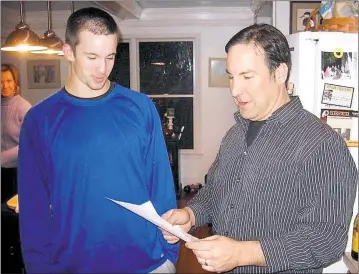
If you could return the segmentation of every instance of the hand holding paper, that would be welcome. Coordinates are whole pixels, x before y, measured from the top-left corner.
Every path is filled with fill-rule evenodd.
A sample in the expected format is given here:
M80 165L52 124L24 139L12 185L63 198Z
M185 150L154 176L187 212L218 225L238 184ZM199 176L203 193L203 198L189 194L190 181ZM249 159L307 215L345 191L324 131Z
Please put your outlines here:
M174 226L159 216L153 205L151 201L146 202L140 205L133 204L119 201L105 197L109 200L127 209L144 218L159 227L165 230L186 242L197 240L197 238L185 232L177 225Z

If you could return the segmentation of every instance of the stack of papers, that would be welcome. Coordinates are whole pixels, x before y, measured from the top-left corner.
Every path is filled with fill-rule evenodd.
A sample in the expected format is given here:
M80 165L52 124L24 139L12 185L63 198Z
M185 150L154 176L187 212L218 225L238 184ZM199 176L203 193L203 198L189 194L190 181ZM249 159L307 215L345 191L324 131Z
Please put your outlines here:
M185 232L177 225L173 225L169 223L161 217L158 214L153 205L151 201L146 202L140 205L133 204L115 200L105 197L109 200L123 207L144 218L152 223L157 226L183 240L187 242L198 240L197 238Z

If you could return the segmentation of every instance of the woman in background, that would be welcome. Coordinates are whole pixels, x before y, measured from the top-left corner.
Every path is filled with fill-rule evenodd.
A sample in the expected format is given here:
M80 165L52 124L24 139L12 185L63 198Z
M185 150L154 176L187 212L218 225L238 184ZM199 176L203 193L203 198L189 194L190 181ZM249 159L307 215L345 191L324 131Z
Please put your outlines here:
M20 75L16 67L10 64L3 64L1 67L1 133L1 203L5 202L17 193L17 177L16 175L17 171L18 149L20 129L25 115L32 105L19 95L20 90L19 85L20 81L19 80Z
M30 103L24 99L19 94L20 91L19 86L20 81L19 77L19 73L16 67L10 64L3 64L1 68L1 143L1 221L2 225L1 230L2 241L1 246L1 273L23 273L24 268L20 244L18 212L18 207L14 211L7 206L6 202L17 193L17 171L18 149L20 129L26 113L31 107Z

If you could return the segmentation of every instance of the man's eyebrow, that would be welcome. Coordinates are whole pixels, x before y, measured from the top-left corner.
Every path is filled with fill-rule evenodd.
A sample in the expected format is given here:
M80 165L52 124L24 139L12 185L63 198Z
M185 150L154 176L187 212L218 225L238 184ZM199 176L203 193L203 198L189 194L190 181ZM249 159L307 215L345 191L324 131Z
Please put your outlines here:
M89 52L84 52L84 54L88 55L92 55L99 56L97 54Z
M93 55L98 57L98 55L94 53L88 52L84 52L84 54L89 55ZM107 56L112 56L116 55L116 52L112 53L106 56L109 57Z
M255 71L250 69L245 71L244 71L238 74L240 75L252 73L256 72ZM227 74L231 74L227 69L226 70Z
M255 71L250 69L245 71L244 71L240 73L240 75L252 73L256 72Z

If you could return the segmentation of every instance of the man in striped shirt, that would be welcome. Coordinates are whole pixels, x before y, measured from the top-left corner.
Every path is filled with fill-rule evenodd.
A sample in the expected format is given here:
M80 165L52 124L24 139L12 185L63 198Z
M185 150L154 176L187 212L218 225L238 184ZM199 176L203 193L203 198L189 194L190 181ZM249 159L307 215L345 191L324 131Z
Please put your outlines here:
M214 272L257 273L289 272L302 273L321 273L323 268L339 259L345 250L358 179L356 166L344 141L339 134L303 108L298 97L289 97L286 89L291 69L291 54L285 36L273 26L265 24L255 24L242 30L230 39L225 48L227 55L227 69L230 79L230 90L239 111L235 115L236 123L227 133L223 139L217 156L208 173L208 181L186 208L168 211L163 217L171 223L180 225L183 230L187 231L194 226L199 226L211 221L213 225L214 236L198 241L185 243L187 247L192 249L203 269ZM176 237L164 232L165 237L170 244L179 241Z

